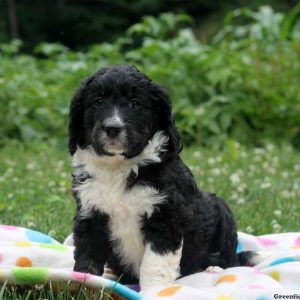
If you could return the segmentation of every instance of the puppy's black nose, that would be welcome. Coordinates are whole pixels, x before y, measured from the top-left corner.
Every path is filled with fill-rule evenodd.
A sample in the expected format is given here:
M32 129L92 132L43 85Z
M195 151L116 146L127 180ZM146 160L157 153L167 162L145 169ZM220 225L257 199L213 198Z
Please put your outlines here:
M103 130L104 130L108 137L113 138L117 137L121 131L122 130L122 126L116 125L113 126L111 125L108 126L102 125Z

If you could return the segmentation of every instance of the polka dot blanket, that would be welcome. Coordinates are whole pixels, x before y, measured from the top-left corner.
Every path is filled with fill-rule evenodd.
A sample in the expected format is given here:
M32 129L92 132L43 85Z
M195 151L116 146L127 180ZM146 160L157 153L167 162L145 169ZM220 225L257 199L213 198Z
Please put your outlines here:
M239 232L239 241L238 252L252 250L262 254L265 259L253 267L236 267L216 272L202 272L179 279L171 286L157 286L142 294L138 293L138 287L119 284L108 269L103 277L71 271L74 265L73 254L73 247L61 244L54 239L39 232L24 228L4 225L0 225L0 282L2 283L26 285L51 282L52 283L64 283L71 282L80 283L92 289L113 291L116 299L147 299L151 300L166 299L175 300L179 299L186 300L237 300L300 299L300 233L288 233L254 236Z

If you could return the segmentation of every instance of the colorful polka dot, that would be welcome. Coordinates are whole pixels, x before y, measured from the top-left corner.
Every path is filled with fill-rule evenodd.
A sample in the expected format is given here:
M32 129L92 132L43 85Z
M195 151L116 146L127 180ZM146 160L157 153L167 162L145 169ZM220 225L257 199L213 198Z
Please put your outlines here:
M261 285L257 284L253 284L248 287L250 289L263 289L263 287Z
M257 239L261 245L262 244L264 246L273 246L277 244L278 242L275 240L269 238L265 238L259 237Z
M16 266L23 267L32 267L32 261L27 257L22 256L24 257L19 257L16 262Z
M277 271L272 271L270 274L270 275L274 280L279 281L280 281L280 273Z
M264 275L264 273L258 269L257 270L256 268L254 273L257 275Z
M243 250L240 242L238 241L236 252L238 254L242 252Z
M293 262L296 261L294 258L290 257L282 257L284 258L280 258L273 261L270 265L270 266L274 266L280 264L289 262Z
M27 241L17 241L19 242L15 242L15 245L18 247L28 247L32 246L32 243Z
M62 252L68 251L68 248L65 246L58 244L54 244L40 243L40 247L42 248L46 248L51 249Z
M12 274L16 280L17 282L25 284L33 284L45 282L47 278L47 274L48 272L47 268L13 268L12 270Z
M298 246L300 246L300 236L298 236L295 240L294 244Z
M83 282L87 280L91 277L93 276L90 274L78 272L73 272L72 271L71 276L74 280Z
M28 229L26 229L25 232L26 237L31 241L33 242L48 243L52 243L55 241L52 238L46 235L36 231Z
M300 236L299 236L295 239L294 244L292 247L298 249L300 248Z
M228 275L224 275L217 280L216 285L218 284L227 282L228 283L235 282L237 280L237 276L232 274L226 274Z
M8 230L13 231L20 229L19 228L19 227L7 225L0 225L0 229Z
M218 297L217 295L217 300L231 300L231 297L230 297L223 295L219 295Z
M1 269L0 272L0 280L5 280L6 278L5 279L5 274Z
M177 286L173 286L162 290L157 293L158 296L163 297L172 296L176 294L182 287L178 285Z

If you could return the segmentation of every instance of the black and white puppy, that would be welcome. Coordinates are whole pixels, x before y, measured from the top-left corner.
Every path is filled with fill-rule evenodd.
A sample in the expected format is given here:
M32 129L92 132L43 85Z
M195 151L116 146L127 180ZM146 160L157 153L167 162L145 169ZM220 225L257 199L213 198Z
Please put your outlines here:
M128 283L139 282L143 290L153 286L172 283L176 278L203 270L210 266L218 266L225 268L241 264L236 253L237 241L237 232L232 214L224 201L213 194L209 194L198 189L192 174L179 155L181 148L180 137L175 127L171 111L171 104L166 90L152 81L132 65L116 65L99 70L85 81L74 96L70 106L69 135L69 150L73 158L73 191L77 204L77 212L74 222L75 265L74 270L102 275L106 262L121 278L121 282Z

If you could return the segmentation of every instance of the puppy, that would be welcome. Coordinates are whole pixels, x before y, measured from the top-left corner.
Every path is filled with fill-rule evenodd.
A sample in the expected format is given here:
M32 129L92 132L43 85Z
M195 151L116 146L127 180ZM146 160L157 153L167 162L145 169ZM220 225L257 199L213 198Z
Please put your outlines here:
M221 198L198 189L190 169L184 164L179 155L182 148L179 135L176 129L171 112L171 104L166 90L131 65L117 65L101 69L85 80L74 96L70 106L69 129L69 150L73 158L73 193L77 203L77 211L73 227L75 250L75 271L86 272L102 276L106 262L113 269L123 283L133 283L139 281L142 291L156 285L171 284L176 278L204 270L210 266L218 266L224 268L240 265L240 260L236 253L237 243L237 235L235 223L231 211Z

